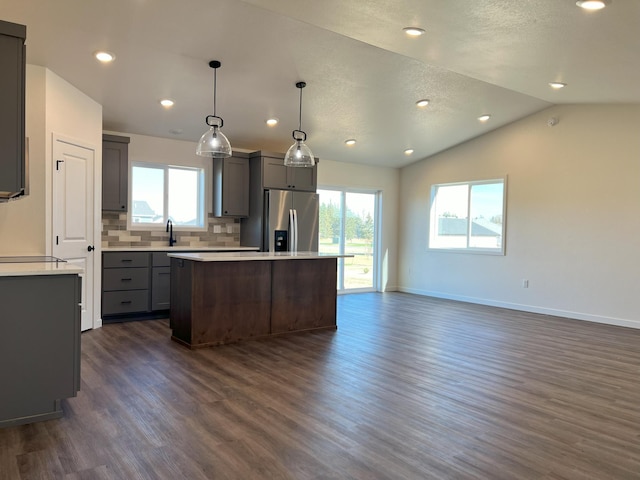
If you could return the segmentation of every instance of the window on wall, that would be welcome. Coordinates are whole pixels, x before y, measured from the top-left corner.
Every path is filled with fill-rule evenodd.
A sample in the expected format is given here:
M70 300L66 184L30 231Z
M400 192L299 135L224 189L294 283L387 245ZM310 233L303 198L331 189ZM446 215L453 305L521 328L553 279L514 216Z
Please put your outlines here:
M170 218L173 223L174 227L188 227L192 230L205 229L205 206L204 169L202 168L154 164L143 162L133 162L131 169L131 200L129 212L129 221L131 229L148 229L163 228Z
M506 179L494 179L482 181L432 185L431 192L429 242L429 248L434 249L488 253L504 254L506 191Z

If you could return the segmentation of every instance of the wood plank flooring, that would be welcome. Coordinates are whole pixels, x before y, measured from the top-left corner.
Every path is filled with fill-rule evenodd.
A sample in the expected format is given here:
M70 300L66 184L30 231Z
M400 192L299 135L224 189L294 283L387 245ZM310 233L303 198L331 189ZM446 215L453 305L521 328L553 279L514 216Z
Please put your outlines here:
M640 331L399 293L345 295L338 298L338 330L311 332L192 351L171 341L167 320L110 324L82 335L82 389L77 398L63 401L64 419L0 430L0 479L430 479L617 479L640 479Z

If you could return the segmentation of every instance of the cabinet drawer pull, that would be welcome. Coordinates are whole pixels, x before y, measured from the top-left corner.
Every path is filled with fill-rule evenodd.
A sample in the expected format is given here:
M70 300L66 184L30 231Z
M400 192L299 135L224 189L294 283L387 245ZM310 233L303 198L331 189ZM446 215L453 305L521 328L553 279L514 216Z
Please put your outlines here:
M131 259L121 259L121 262L125 262L125 263L134 261Z
M130 281L133 279L131 278L121 278L121 281Z
M170 272L160 272L157 274L162 275L170 275Z
M125 300L127 301L122 301L119 303L124 304L130 304L133 302L130 300Z

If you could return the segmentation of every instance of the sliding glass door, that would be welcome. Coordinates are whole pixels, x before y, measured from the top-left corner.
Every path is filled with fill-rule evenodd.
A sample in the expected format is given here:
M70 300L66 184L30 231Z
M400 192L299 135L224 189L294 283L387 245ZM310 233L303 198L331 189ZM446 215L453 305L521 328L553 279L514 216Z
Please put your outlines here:
M338 259L338 291L373 291L377 289L377 257L376 253L378 192L319 189L320 201L319 251L326 253L336 253L353 255L353 258Z

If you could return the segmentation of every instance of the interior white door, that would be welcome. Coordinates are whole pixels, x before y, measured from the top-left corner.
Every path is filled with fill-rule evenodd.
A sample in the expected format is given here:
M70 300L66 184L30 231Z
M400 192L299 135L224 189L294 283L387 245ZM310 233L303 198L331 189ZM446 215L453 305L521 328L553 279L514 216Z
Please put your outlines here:
M54 138L52 175L53 181L53 210L52 221L53 243L52 251L54 256L83 268L82 285L81 330L93 328L93 286L94 261L94 172L95 150L74 144L59 138Z

